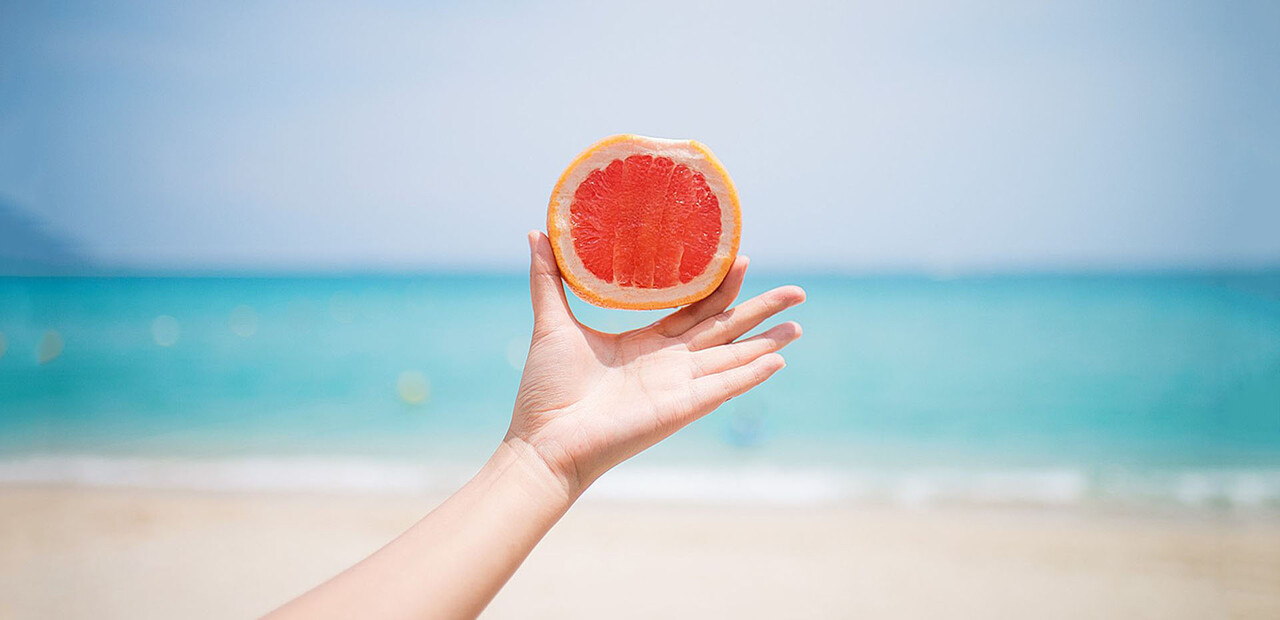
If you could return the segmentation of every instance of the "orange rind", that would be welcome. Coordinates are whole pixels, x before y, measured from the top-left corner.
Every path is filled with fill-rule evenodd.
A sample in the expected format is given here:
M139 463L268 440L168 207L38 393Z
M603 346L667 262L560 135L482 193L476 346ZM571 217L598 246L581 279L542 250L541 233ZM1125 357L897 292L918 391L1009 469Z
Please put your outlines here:
M736 258L740 242L741 212L736 188L724 167L706 146L693 140L671 140L626 134L604 138L578 155L560 177L553 190L548 210L547 230L563 278L575 294L593 305L623 309L659 309L686 305L706 297L718 287Z

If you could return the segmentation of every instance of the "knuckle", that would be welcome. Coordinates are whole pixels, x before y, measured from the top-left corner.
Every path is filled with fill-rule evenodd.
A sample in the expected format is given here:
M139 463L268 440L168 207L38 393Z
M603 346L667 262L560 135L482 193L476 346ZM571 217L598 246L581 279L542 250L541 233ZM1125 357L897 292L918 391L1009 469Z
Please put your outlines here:
M753 364L751 371L751 385L756 385L767 379L771 373L769 369L763 364Z
M734 314L733 310L726 310L716 314L713 318L713 324L716 329L721 329L728 326L732 322Z
M706 375L705 365L700 356L696 355L689 356L691 372L693 377L701 377Z

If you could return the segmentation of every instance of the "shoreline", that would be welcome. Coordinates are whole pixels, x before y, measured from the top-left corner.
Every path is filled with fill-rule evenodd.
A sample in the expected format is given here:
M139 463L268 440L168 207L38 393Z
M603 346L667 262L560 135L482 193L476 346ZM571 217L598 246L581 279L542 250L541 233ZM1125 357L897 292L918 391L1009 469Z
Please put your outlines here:
M597 482L589 493L592 498L626 504L837 507L894 507L906 509L958 506L1023 507L1054 510L1096 510L1258 515L1280 519L1280 469L1244 467L1094 470L1087 467L935 468L853 468L780 465L768 462L738 463L713 461L702 463L626 463ZM47 487L235 493L346 493L420 495L446 495L462 485L480 464L467 459L423 460L389 458L300 456L209 458L38 454L0 458L0 488Z
M1058 617L1263 618L1280 616L1280 518L1234 514L942 506L918 509L889 506L734 506L612 501L587 495L550 534L488 609L484 618L637 618L672 614L687 617ZM436 505L443 496L426 494L213 492L0 485L0 617L255 617L377 549Z

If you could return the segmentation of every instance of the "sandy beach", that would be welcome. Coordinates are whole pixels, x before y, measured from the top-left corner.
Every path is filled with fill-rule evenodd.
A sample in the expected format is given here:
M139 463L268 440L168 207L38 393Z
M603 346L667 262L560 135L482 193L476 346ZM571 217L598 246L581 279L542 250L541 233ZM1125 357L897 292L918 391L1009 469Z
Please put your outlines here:
M585 618L712 617L716 618L957 617L1010 618L1280 618L1280 519L1221 514L1125 514L1009 508L934 508L919 510L875 506L763 508L611 503L587 497L556 527L487 610L485 618ZM441 498L397 495L341 494L287 495L9 486L0 490L0 618L253 618L355 561L407 527Z

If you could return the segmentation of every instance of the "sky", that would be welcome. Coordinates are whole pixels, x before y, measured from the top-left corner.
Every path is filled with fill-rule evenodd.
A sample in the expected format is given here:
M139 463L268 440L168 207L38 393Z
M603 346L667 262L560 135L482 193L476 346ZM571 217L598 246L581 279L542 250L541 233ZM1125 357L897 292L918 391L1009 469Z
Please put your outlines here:
M527 263L526 230L543 227L549 191L565 165L594 140L617 132L699 140L711 146L733 175L744 205L743 249L759 268L849 271L1230 268L1280 265L1280 4L1269 2L864 2L234 3L30 3L0 2L0 205L103 266L163 270L518 269Z

